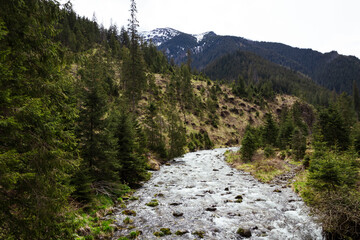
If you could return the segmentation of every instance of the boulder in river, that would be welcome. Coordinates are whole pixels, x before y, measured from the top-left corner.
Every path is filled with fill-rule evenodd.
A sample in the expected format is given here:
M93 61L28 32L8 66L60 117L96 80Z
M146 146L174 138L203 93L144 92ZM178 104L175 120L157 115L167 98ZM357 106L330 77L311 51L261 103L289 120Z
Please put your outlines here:
M237 231L237 235L238 234L242 237L246 238L250 238L252 235L250 229L245 229L241 227L239 227Z
M215 207L209 207L204 210L208 211L215 211L218 209Z
M174 218L175 217L179 217L183 216L183 213L181 212L176 211L174 212L173 213Z
M187 230L179 230L175 232L175 235L180 236L184 235L185 234L189 233L189 231Z
M150 169L154 171L158 171L160 170L160 166L159 162L155 161L154 159L150 159L148 163Z

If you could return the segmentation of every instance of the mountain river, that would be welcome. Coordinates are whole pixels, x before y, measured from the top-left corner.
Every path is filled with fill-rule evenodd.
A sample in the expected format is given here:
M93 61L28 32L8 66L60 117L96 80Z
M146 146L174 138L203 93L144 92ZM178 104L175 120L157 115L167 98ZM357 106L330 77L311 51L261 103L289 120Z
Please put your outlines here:
M226 150L237 150L238 148L207 150L186 154L182 157L172 160L169 165L162 166L160 171L154 172L151 180L145 183L133 196L139 199L127 203L126 209L135 211L136 216L128 216L123 213L124 209L118 209L115 213L116 223L120 229L114 234L114 239L129 235L131 231L139 230L143 233L136 239L200 239L241 239L245 237L249 239L272 239L276 240L295 239L322 239L321 228L309 214L309 210L297 195L289 188L261 183L248 174L229 167L224 160L224 154ZM169 228L171 234L159 238L154 235L155 231L161 233L161 228ZM245 234L236 233L239 228L245 229ZM132 223L124 223L124 218L131 218ZM157 202L158 206L149 206L145 204ZM175 235L178 230L182 235Z

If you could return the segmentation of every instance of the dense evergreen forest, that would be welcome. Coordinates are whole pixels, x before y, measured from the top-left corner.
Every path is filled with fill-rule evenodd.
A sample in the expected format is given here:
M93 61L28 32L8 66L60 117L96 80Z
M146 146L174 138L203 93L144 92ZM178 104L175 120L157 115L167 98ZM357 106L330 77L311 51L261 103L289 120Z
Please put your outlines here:
M150 177L151 160L166 161L189 151L213 148L215 140L209 131L220 130L227 116L238 116L237 120L250 125L245 130L235 129L234 135L241 134L241 155L244 160L251 161L255 150L262 148L269 152L280 151L291 155L306 168L307 179L301 191L303 197L319 216L329 239L359 238L360 213L359 178L360 127L359 122L360 98L357 86L353 84L353 95L331 93L314 84L309 85L305 79L286 69L279 69L251 54L240 52L222 65L213 66L234 75L228 75L236 81L231 85L212 81L203 74L196 74L192 71L190 53L187 64L179 66L173 64L153 45L139 39L136 3L131 0L129 25L120 29L114 25L107 29L97 24L95 16L92 20L76 15L69 3L62 6L54 0L1 1L0 16L0 184L0 239L81 239L110 238L114 228L109 221L100 221L99 211L103 215L111 213L105 209L115 203L124 204L124 199L129 199L131 191ZM276 98L285 98L284 93L299 96L293 105L271 109ZM243 66L238 73L228 61L242 61ZM240 100L248 109L245 114L235 103ZM201 129L195 128L194 118L201 120ZM226 137L230 144L236 144L231 135ZM315 108L303 100L316 104ZM232 92L225 92L227 86Z

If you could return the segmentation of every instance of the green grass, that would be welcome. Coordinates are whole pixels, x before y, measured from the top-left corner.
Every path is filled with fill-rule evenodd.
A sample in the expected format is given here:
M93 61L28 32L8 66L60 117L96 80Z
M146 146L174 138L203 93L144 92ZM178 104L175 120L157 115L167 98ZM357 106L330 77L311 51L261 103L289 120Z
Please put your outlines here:
M269 182L275 178L275 177L285 173L291 169L285 164L285 162L275 158L266 158L261 151L257 156L257 159L251 162L242 162L239 152L229 152L231 151L225 153L226 161L237 169L240 170L251 173L255 178L262 182Z

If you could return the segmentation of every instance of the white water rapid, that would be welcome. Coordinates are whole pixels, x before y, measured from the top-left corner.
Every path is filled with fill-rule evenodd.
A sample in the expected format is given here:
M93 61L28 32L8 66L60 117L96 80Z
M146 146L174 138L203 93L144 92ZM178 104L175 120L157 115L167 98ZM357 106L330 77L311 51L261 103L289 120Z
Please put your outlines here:
M224 152L230 149L215 149L189 153L180 158L174 159L170 165L162 166L161 170L154 173L152 178L133 195L140 199L133 201L128 201L126 209L136 211L136 216L128 216L122 214L123 209L119 208L115 215L116 222L119 228L112 239L117 239L121 236L127 236L132 231L140 230L142 234L136 239L199 239L202 231L204 239L241 239L245 237L236 232L240 227L252 233L248 239L272 239L276 240L297 239L322 239L321 228L309 215L308 209L297 195L289 188L283 188L279 186L260 183L248 174L229 167L224 160ZM160 228L169 228L172 234L160 238L155 236L153 232L161 232ZM145 205L155 198L160 205L153 207ZM134 222L126 224L122 221L128 217ZM176 231L181 231L182 236L175 235ZM237 150L235 147L230 150Z

